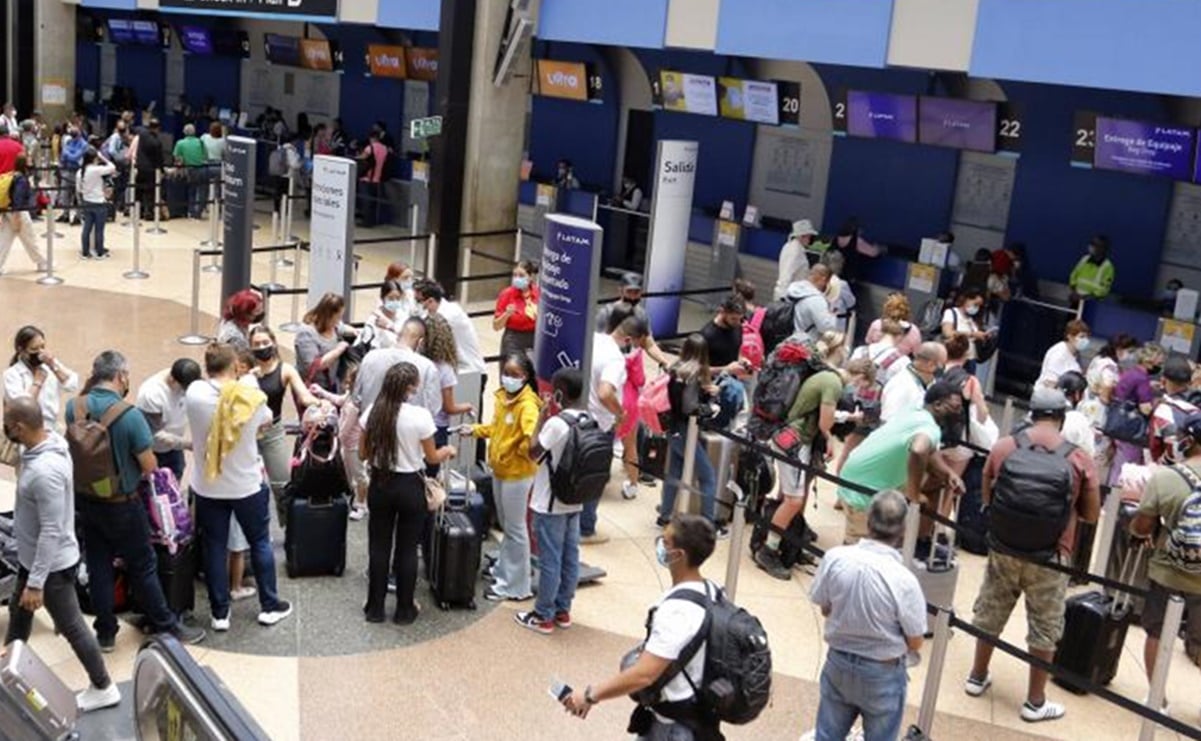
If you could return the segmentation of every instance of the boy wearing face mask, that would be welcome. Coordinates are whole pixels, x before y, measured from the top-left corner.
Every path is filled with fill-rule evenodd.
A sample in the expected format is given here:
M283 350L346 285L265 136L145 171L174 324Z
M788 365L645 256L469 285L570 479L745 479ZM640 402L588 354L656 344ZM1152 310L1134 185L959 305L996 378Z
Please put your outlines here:
M1090 344L1090 327L1082 320L1071 320L1065 327L1064 340L1050 347L1045 355L1037 385L1055 389L1061 375L1070 372L1081 373L1080 355Z

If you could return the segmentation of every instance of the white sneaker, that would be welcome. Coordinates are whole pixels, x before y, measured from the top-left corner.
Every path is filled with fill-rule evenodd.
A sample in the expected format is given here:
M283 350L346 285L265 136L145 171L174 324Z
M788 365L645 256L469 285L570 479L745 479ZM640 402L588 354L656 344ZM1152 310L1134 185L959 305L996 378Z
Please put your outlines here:
M349 514L349 519L353 521L360 521L367 515L367 508L357 504L352 506L351 510Z
M231 590L230 596L232 601L240 601L251 597L257 594L257 588L249 586L246 586Z
M970 675L965 681L964 688L965 693L973 697L979 697L992 685L991 675L988 674L981 680L976 679Z
M121 694L115 682L110 681L109 687L102 689L91 686L76 694L77 706L80 712L86 713L118 705L121 700Z
M258 621L262 626L273 626L286 618L292 614L293 608L290 602L283 600L278 600L276 610L259 612Z
M1037 722L1055 720L1061 718L1065 715L1065 708L1060 704L1045 700L1041 706L1036 708L1027 701L1023 704L1020 715L1022 720L1028 722Z
M211 627L214 632L226 632L230 630L231 621L229 613L227 616L223 618L212 617L211 622Z
M622 483L622 495L625 500L632 500L637 497L639 488L637 483L627 481Z

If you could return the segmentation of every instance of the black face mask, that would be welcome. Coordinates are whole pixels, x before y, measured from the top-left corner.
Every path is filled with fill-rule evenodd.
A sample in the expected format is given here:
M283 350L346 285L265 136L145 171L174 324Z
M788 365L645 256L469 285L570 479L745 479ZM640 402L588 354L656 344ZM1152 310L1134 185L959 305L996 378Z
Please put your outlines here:
M632 307L638 306L641 301L641 298L633 298L635 299L626 298L625 301L627 303Z
M276 354L276 349L274 345L270 346L252 349L252 353L257 360L264 361L268 361L274 358Z
M1148 373L1151 375L1158 375L1162 372L1163 368L1162 364L1158 364L1153 366L1148 369Z
M35 369L41 366L43 363L40 352L36 353L27 353L24 357L26 364L31 368Z

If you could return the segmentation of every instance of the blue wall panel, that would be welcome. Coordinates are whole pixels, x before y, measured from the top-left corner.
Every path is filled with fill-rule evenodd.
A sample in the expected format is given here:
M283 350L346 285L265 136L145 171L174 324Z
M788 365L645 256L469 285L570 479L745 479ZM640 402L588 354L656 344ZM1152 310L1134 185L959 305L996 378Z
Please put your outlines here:
M1089 237L1098 232L1110 236L1117 273L1114 288L1119 293L1149 296L1159 267L1173 182L1153 177L1075 168L1069 165L1074 111L1079 110L1104 111L1117 116L1155 120L1168 120L1163 101L1156 96L1010 82L1003 85L1009 98L1024 108L1022 156L1018 164L1007 238L1027 243L1033 267L1040 277L1066 283L1069 272L1085 251Z
M886 60L894 0L721 0L716 52L723 54L773 59L786 59L870 67L883 67Z
M611 191L615 164L620 106L620 86L595 48L587 45L558 43L550 44L539 43L536 48L537 56L557 60L589 63L602 75L603 102L599 104L536 96L532 100L530 156L534 164L535 179L551 180L556 161L563 158L571 160L577 177L585 189Z
M124 10L136 10L137 6L137 0L81 0L81 6L87 8L98 8Z
M666 31L668 0L549 0L541 4L538 37L543 40L606 44L642 48L662 48Z
M328 38L338 42L343 52L344 68L340 81L339 110L344 126L351 136L365 140L371 125L378 120L385 121L389 132L399 140L403 121L404 81L394 79L369 77L366 55L367 44L394 44L375 28L348 24L332 25L322 24L320 29Z
M750 180L756 128L746 123L692 114L657 111L655 115L655 136L657 140L670 139L695 140L699 145L696 181L693 203L696 208L718 209L724 199L734 201L737 212L741 213L745 207ZM707 243L712 237L711 233L704 238Z
M96 92L99 101L100 69L100 45L92 42L76 42L76 87L83 89L90 89Z
M117 57L116 84L132 88L140 106L144 109L151 101L157 101L156 109L160 114L171 109L176 101L165 101L165 53L160 47L130 46L117 46Z
M440 0L379 0L377 19L376 25L380 27L437 31L440 26Z
M1201 94L1201 44L1196 43L1201 24L1201 4L1193 0L980 0L970 71L972 76L1195 96Z
M228 108L235 110L240 109L241 58L229 56L211 56L185 55L185 92L193 108L198 108L210 95L218 108Z

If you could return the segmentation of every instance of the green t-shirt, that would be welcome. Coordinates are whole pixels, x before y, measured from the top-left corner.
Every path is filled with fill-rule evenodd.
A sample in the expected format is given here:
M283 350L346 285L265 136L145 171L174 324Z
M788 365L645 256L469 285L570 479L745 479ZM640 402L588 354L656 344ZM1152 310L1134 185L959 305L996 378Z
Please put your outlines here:
M173 152L173 156L182 162L184 166L191 167L204 166L207 162L207 154L204 146L200 139L193 137L186 137L176 142Z
M1179 474L1167 467L1156 469L1146 486L1137 512L1162 520L1163 538L1167 537L1175 526L1185 502L1191 494L1191 488ZM1191 575L1173 568L1165 556L1162 547L1155 548L1148 565L1148 577L1168 589L1195 594L1201 594L1201 575ZM1201 476L1201 467L1190 465L1192 469Z
M843 387L841 379L837 371L819 371L807 379L801 386L788 415L789 423L797 429L804 444L812 442L818 434L818 411L821 406L835 406L841 396Z
M848 457L840 473L842 478L876 491L902 488L907 481L909 453L914 437L921 433L929 438L932 448L937 449L941 443L941 430L931 414L923 408L898 414L868 436ZM847 505L856 510L864 510L869 506L871 496L841 487L837 491L837 496Z

